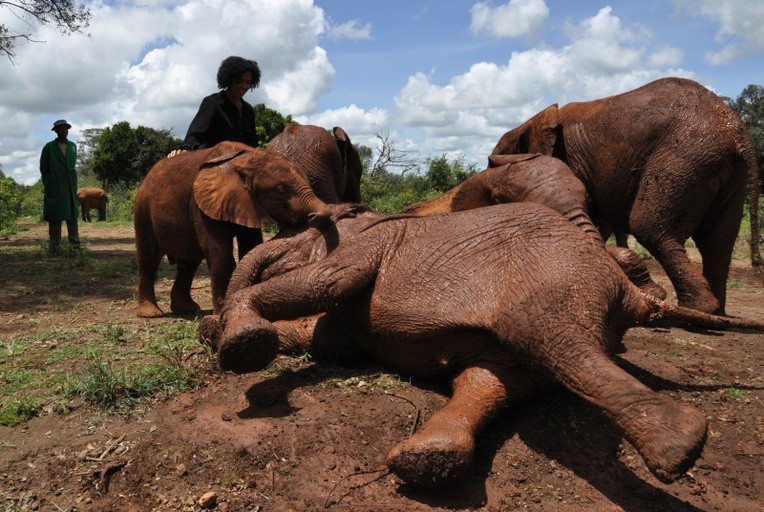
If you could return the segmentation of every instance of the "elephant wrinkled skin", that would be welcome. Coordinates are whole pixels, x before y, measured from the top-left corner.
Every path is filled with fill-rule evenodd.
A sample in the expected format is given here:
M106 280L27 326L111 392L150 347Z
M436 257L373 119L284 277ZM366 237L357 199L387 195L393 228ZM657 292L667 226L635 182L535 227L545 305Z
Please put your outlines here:
M718 96L696 82L678 78L663 78L629 92L593 101L551 106L516 128L505 133L492 151L492 156L522 153L539 153L556 157L566 162L584 185L590 200L589 213L602 230L604 239L613 231L632 234L661 264L676 290L679 304L703 311L725 314L726 285L733 248L742 218L747 185L750 210L752 264L760 266L758 209L758 171L752 139L745 124ZM702 257L702 274L689 260L683 245L691 236Z
M177 314L198 314L199 308L190 295L193 277L202 260L206 260L209 267L214 311L218 311L223 301L228 282L235 266L233 254L233 237L237 238L239 259L262 240L260 228L269 218L284 226L307 221L324 222L338 211L316 197L307 180L290 159L275 153L234 142L223 142L212 148L188 152L158 162L149 172L136 193L134 218L138 269L138 303L136 314L140 317L157 317L163 314L156 301L154 283L159 262L165 254L171 262L177 263L177 274L171 293L171 311Z
M290 157L306 176L318 198L328 203L357 203L361 202L360 191L361 174L363 169L359 154L345 131L340 127L334 127L331 133L324 128L313 125L303 125L296 123L291 123L268 143L267 149Z
M417 433L392 448L386 462L403 480L414 485L436 485L456 478L468 468L474 453L476 433L502 409L517 404L556 381L597 407L639 451L651 472L668 482L683 474L703 449L707 422L704 413L654 392L613 363L609 356L622 349L622 335L631 326L687 323L720 328L735 326L764 330L764 324L713 315L667 304L644 294L631 284L600 244L551 209L534 203L511 203L437 216L415 217L365 214L317 229L271 240L250 252L235 270L221 316L205 316L200 325L200 337L217 351L222 368L242 373L265 367L279 352L296 353L318 346L328 351L334 343L363 350L395 371L424 379L451 379L454 395L443 409L436 411Z
M515 155L498 155L491 158L491 164L498 167L491 167L474 175L442 195L407 206L400 213L418 215L437 215L511 202L532 202L548 206L562 215L598 242L605 245L599 231L588 215L586 201L586 191L582 183L565 163L554 157L536 154L519 154ZM661 299L666 297L666 291L651 279L645 261L638 255L626 247L607 246L606 249L627 275L642 291Z
M94 187L87 187L78 190L77 194L81 209L83 222L92 222L90 211L95 208L98 212L98 221L106 221L106 209L108 201L108 196L103 189Z

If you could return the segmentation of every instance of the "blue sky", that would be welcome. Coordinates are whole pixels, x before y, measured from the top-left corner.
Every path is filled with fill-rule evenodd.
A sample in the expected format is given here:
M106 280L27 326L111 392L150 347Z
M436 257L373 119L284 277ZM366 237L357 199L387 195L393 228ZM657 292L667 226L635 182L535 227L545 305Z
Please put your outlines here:
M94 15L88 35L62 36L49 27L32 27L39 42L20 46L14 63L0 59L0 164L4 173L27 185L37 181L39 150L53 135L50 128L54 119L65 118L74 126L69 137L76 142L83 129L110 126L118 121L171 130L181 139L203 96L215 91L215 73L221 60L232 53L257 60L263 72L261 86L244 98L253 103L263 103L304 123L344 127L355 143L376 147L376 133L386 132L397 148L415 152L422 159L443 154L482 166L499 136L551 103L589 100L629 90L663 76L684 76L698 81L720 94L735 97L750 83L764 85L764 2L745 0L617 0L405 1L293 0L120 0L88 2ZM18 27L19 20L0 8L1 22Z

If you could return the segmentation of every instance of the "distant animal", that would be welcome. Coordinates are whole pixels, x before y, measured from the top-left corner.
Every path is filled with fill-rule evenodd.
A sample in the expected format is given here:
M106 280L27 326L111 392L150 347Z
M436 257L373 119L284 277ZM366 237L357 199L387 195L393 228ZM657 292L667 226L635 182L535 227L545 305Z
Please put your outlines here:
M524 153L540 153L564 160L585 186L589 201L589 215L603 230L603 238L607 239L612 231L633 235L660 263L675 288L680 305L708 312L725 313L727 280L734 244L740 227L747 187L748 192L751 236L750 250L752 265L760 266L758 206L758 168L752 138L745 124L718 96L694 81L678 78L663 78L631 91L597 100L550 106L518 127L504 133L490 156ZM702 275L688 257L684 245L691 236L702 258Z
M608 357L623 349L622 336L630 326L691 324L714 328L747 327L764 331L764 323L719 316L671 305L638 291L599 243L550 208L533 203L509 203L432 217L362 215L266 242L249 252L236 268L221 315L204 316L200 324L200 337L217 351L221 368L241 373L262 369L281 351L293 353L337 344L362 350L396 372L425 379L450 380L454 394L444 408L435 412L413 436L394 446L387 456L388 466L406 482L415 485L438 485L458 477L470 466L477 433L504 408L515 406L556 381L598 408L638 451L651 471L664 482L683 475L703 449L707 421L702 411L651 390L618 366Z
M102 188L88 187L79 189L77 194L81 209L83 222L92 222L90 211L95 208L98 212L98 221L106 221L106 212L108 200L108 195Z

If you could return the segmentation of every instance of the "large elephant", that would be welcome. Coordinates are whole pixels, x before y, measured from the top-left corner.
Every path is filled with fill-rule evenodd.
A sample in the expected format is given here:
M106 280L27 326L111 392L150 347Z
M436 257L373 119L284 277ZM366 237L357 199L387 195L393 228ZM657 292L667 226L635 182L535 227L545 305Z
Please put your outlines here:
M605 245L599 231L587 213L586 191L582 183L565 163L554 157L536 154L519 154L515 155L498 155L491 157L491 165L497 165L474 175L442 195L407 206L400 213L419 215L437 215L511 202L533 202L547 206L558 212L598 242ZM643 258L626 247L606 246L607 250L632 281L643 291L661 299L666 298L666 291L651 279Z
M320 126L291 123L268 143L267 149L281 153L293 159L300 169L304 172L317 196L327 203L357 203L361 202L360 191L360 182L363 168L359 154L345 131L339 127L334 127L331 133Z
M593 101L567 104L561 108L554 104L516 128L504 133L491 154L539 153L556 157L567 163L586 188L590 201L589 214L603 229L605 239L611 230L632 234L662 265L675 288L680 305L708 312L725 313L726 285L734 243L740 226L747 183L750 209L752 263L760 266L758 211L758 173L752 140L745 124L718 96L695 82L678 78L663 78L629 92ZM693 239L702 257L702 274L689 260L684 245L689 236Z
M233 254L233 237L237 239L239 259L262 240L261 227L269 218L284 226L308 220L321 223L337 212L337 205L331 207L316 197L306 178L289 158L263 149L256 149L240 143L224 142L209 149L188 152L159 161L149 172L136 193L134 218L138 269L138 303L136 314L140 317L157 317L163 314L156 301L154 283L159 262L164 255L177 264L177 274L171 293L171 311L177 314L197 314L200 308L190 295L193 277L202 260L206 260L209 267L214 311L218 311L223 301L228 282L235 265Z
M108 201L108 196L102 188L89 187L78 189L77 194L81 209L83 222L92 222L90 211L95 208L98 212L98 221L106 221L106 209Z
M271 240L251 251L236 269L221 317L206 316L200 325L200 336L217 351L222 368L241 373L264 368L280 350L287 351L335 342L359 347L395 371L425 379L451 379L454 394L446 406L432 415L417 433L392 448L386 462L404 481L416 485L439 484L456 477L468 468L474 451L476 433L502 409L519 403L554 381L558 382L598 408L639 451L652 473L667 482L683 474L703 449L707 422L704 413L651 390L616 365L608 356L622 349L623 332L635 325L694 324L713 328L742 327L764 330L763 323L713 315L668 304L644 294L631 284L600 244L552 210L534 203L512 203L438 216L361 216L285 238Z

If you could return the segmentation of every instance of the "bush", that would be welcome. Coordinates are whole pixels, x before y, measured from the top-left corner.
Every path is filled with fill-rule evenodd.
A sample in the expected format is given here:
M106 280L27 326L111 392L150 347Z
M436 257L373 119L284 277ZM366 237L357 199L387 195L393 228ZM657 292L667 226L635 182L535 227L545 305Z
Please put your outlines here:
M22 191L19 185L11 178L0 178L0 235L5 236L15 233L17 228L16 221L20 214L22 199Z

